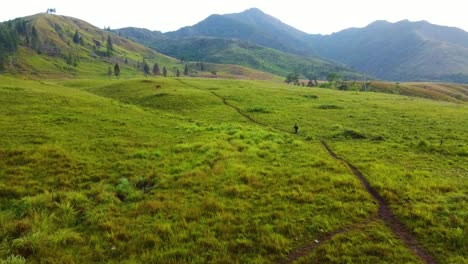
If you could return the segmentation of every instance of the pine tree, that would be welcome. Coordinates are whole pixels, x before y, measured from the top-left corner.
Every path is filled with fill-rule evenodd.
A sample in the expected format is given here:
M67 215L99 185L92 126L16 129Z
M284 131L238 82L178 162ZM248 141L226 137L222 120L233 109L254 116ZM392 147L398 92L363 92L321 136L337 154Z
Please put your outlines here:
M163 66L163 76L166 77L167 77L167 70L165 66Z
M147 75L148 77L149 72L150 74L150 70L149 66L145 60L143 60L143 71L146 77Z
M188 66L189 65L185 64L184 69L184 75L187 76L189 75L189 71Z
M79 44L80 42L80 37L78 31L79 30L76 30L73 38L73 42L76 44Z
M107 56L110 57L112 55L113 47L112 39L111 39L110 35L108 35L106 48Z
M120 76L120 68L118 63L116 63L114 67L114 73L117 78Z
M178 68L176 68L176 77L180 77L180 72Z
M156 63L153 65L153 74L155 75L159 75L160 73L159 65Z

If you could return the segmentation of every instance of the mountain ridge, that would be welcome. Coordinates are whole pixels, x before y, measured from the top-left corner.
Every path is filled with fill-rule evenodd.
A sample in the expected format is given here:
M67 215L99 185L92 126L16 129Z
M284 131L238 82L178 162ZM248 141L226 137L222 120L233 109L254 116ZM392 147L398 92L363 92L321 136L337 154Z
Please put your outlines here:
M198 36L226 38L252 42L259 45L306 57L318 57L347 65L351 68L384 80L403 81L435 81L468 82L468 33L458 28L434 25L424 20L414 22L403 20L394 23L383 20L377 20L362 28L350 28L328 35L317 35L304 33L257 9L250 9L240 13L211 16L193 26L183 28L173 32L167 35L180 38ZM275 39L271 40L272 32L274 32ZM232 27L237 30L231 32Z

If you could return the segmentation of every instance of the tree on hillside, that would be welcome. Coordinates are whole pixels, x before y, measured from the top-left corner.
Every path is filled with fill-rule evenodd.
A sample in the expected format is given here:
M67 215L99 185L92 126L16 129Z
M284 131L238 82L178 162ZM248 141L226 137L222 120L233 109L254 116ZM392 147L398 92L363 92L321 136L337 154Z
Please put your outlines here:
M150 70L149 66L145 60L143 60L143 71L145 75L146 78L149 74L150 72Z
M176 68L176 76L179 77L180 77L180 73L179 68Z
M109 58L112 54L113 49L113 45L112 40L110 35L108 35L106 49L107 55Z
M80 36L78 32L78 30L76 30L74 35L73 38L73 42L76 44L80 43Z
M291 83L298 84L299 82L299 74L295 72L291 73L289 73L286 77L285 82L289 84Z
M4 70L4 66L8 56L13 53L17 51L18 47L18 39L17 32L7 25L3 24L0 24L0 71Z
M341 80L341 76L338 73L332 72L327 75L327 80L332 86L336 87L338 82L342 81Z
M120 74L120 67L118 63L116 63L114 67L114 73L117 78L119 78Z
M153 74L156 75L160 75L160 71L159 66L156 62L153 66Z
M184 69L184 75L187 76L189 75L189 71L188 66L189 65L185 64Z
M166 77L167 77L167 70L165 66L163 66L163 76Z

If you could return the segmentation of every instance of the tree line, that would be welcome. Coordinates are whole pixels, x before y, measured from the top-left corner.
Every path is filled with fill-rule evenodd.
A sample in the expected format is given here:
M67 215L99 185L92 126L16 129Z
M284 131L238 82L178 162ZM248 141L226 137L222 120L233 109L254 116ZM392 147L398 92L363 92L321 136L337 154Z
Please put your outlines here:
M167 77L168 73L168 69L164 66L160 67L158 63L154 63L151 69L150 66L144 58L142 62L138 61L136 65L135 65L137 69L141 70L147 78L150 74L156 76L161 75L165 77ZM121 73L121 69L119 63L114 63L114 67L108 66L107 75L110 77L114 75L118 78L119 77ZM188 64L184 65L183 75L188 76L190 75L190 72ZM178 67L174 67L174 74L176 77L180 77L181 73L181 72ZM124 60L124 64L128 64L128 60L126 57Z
M20 44L31 46L35 49L39 49L39 39L37 31L35 27L28 27L27 22L23 19L19 18L17 19L8 21L0 24L0 71L3 71L5 66L8 62L8 58L17 52L18 48Z

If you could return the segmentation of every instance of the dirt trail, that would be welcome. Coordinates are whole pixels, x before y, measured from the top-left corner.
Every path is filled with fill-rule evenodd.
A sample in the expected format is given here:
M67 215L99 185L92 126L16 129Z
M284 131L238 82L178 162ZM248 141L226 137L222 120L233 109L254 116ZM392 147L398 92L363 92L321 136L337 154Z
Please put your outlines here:
M316 248L325 242L332 239L336 236L347 232L356 230L363 229L369 224L377 220L375 217L373 217L362 223L358 223L347 226L329 233L327 233L321 236L317 237L317 241L312 241L305 245L291 252L285 260L278 262L282 264L292 263L301 258L306 256L312 252Z
M374 188L372 188L367 180L363 175L356 167L346 160L335 154L330 148L324 140L319 140L328 153L335 159L345 163L350 168L352 172L361 182L367 191L375 200L379 206L377 217L383 220L396 236L402 240L405 244L413 253L421 258L425 263L430 264L436 263L433 257L422 247L418 244L415 238L411 233L396 217L383 199ZM335 236L362 227L375 220L375 216L364 223L360 223L354 224L327 234L319 238L319 243L313 242L302 247L290 253L286 260L279 263L291 263L308 254L321 244L331 239ZM225 105L230 107L252 122L256 124L284 132L294 134L293 132L271 126L258 121L254 119L239 108L229 103L226 99L212 91L208 92L221 99ZM185 85L199 90L208 91L186 83L179 79L175 79Z
M324 141L320 141L324 147L329 153L334 158L343 162L350 168L353 173L361 182L364 186L368 192L379 204L378 217L384 220L387 225L393 232L393 233L403 241L409 249L410 249L426 263L433 264L431 263L436 263L433 257L423 248L418 244L415 238L407 229L396 217L380 195L379 195L375 189L371 187L369 183L360 171L356 167L346 160L336 155Z

